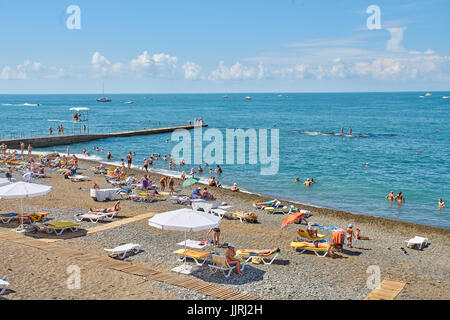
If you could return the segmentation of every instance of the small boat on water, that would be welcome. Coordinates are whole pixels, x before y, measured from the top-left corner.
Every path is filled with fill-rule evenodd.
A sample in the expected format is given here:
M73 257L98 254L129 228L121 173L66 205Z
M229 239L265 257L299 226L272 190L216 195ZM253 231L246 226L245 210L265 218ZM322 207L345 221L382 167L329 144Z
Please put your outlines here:
M222 97L225 99L230 97L226 95Z
M129 100L124 103L126 104L132 104L135 102L133 101Z
M104 96L104 84L101 86L103 87L102 94L103 97L96 100L99 102L109 102L113 101L111 99Z
M425 96L432 96L432 94L430 93L426 93Z
M245 99L248 100L252 100L252 97L250 96L246 96Z
M443 96L442 99L449 99L449 97L447 96Z

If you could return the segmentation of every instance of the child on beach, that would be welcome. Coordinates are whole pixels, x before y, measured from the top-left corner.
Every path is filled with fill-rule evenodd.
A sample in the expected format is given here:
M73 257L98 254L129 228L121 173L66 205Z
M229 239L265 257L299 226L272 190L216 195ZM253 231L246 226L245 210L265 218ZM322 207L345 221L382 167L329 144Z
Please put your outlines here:
M351 224L349 224L347 229L346 232L346 238L347 246L351 248L352 248L352 240L354 235L353 234L353 225Z

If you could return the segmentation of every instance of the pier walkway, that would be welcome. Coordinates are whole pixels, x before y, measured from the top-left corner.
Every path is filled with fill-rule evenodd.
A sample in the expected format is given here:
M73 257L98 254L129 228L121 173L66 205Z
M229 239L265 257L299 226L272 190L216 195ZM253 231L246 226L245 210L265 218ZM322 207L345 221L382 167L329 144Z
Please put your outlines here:
M20 142L24 142L25 150L30 143L33 148L41 148L60 145L67 145L77 143L109 138L122 137L127 137L141 135L147 135L171 132L180 129L190 130L195 128L197 126L191 125L187 125L183 126L178 126L161 128L157 128L122 132L110 133L80 134L57 135L36 137L29 137L10 139L4 139L0 140L0 144L6 144L11 149L20 149ZM207 125L203 123L202 127L207 127Z

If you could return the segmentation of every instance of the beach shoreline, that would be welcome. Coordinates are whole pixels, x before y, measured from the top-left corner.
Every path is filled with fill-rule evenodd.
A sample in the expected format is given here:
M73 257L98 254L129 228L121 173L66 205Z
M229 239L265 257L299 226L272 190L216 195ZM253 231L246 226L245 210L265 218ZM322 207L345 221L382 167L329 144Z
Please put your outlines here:
M307 220L322 226L335 226L345 229L349 223L361 228L363 236L369 236L372 240L355 243L352 249L345 246L343 253L335 252L336 258L320 258L311 253L297 253L289 245L296 236L295 230L299 228L306 229L306 224L290 225L284 230L280 226L286 215L272 214L253 208L253 203L272 199L249 193L235 192L224 188L208 187L209 191L215 195L218 203L225 202L233 206L227 211L254 211L258 217L258 223L240 223L237 219L224 218L221 222L221 243L234 242L238 248L258 249L281 248L280 258L271 265L254 265L250 263L242 279L224 278L222 274L211 274L208 267L203 267L192 277L258 297L277 300L296 299L364 299L372 290L366 286L369 266L378 266L381 271L381 280L385 278L407 282L407 286L396 299L449 299L450 282L448 278L450 257L447 249L450 245L450 231L437 228L323 208L319 208L282 201L286 205L292 204L301 209L311 210L312 216ZM115 227L108 227L109 223L97 223L83 222L82 228L86 230L105 225L105 230L89 234L67 233L61 237L44 233L26 234L27 237L55 241L56 245L99 256L106 255L103 249L130 242L141 244L144 251L126 259L136 266L142 266L166 273L181 262L176 261L172 251L181 248L175 245L185 237L181 233L148 227L148 218ZM47 285L37 290L31 288L14 266L20 261L26 265L25 269L47 266L53 255L38 254L31 248L20 248L21 256L34 256L32 264L14 255L15 244L0 263L0 267L13 285L14 293L8 294L6 299L50 299L55 296L77 299L129 299L130 295L147 299L208 299L212 298L193 291L153 281L146 283L153 294L143 294L142 286L125 285L128 294L112 293L103 286L88 285L88 294L71 292L57 283L65 283L67 275L60 266L53 278L48 280ZM45 169L50 178L35 179L36 183L51 185L53 189L47 196L28 199L24 202L25 210L44 212L51 212L50 219L73 221L74 214L87 211L91 207L98 208L111 207L113 202L96 202L90 196L89 190L95 182L102 188L110 188L103 175L94 173L90 168L99 165L98 161L79 159L79 173L90 177L90 182L72 182L50 169ZM122 211L118 220L178 209L186 206L172 204L166 195L164 201L150 203L121 200ZM431 245L422 250L407 248L405 241L417 235L427 237ZM15 200L2 201L1 211L13 212L20 203ZM198 184L181 189L181 179L175 179L175 192L189 195ZM129 278L113 272L108 274L117 286ZM207 231L189 233L189 239L204 240ZM127 174L139 179L145 174L142 170L127 169ZM14 229L17 224L0 224L0 231ZM150 180L159 182L161 174L149 173ZM327 239L331 239L331 231L319 230ZM226 248L213 248L223 256ZM83 269L90 273L91 267L83 265ZM15 172L15 177L20 181L20 176Z
M386 227L391 225L394 223L402 226L405 228L413 228L420 232L435 232L450 235L450 230L426 225L374 216L367 214L350 212L336 209L310 205L284 199L280 196L278 199L285 205L291 205L320 214L337 217L347 220L352 220L358 222L378 221L381 224ZM229 190L230 186L224 186L219 188L215 187L209 187L205 181L199 181L199 183L215 190L219 190L221 193L225 192L230 195L243 197L244 199L248 196L248 200L255 202L269 201L274 199L274 197L246 190L236 193ZM91 166L105 165L114 166L120 166L116 163L99 160L96 160L84 158L80 158L80 161L88 163ZM159 169L152 169L150 166L149 171L149 175L153 175L159 178L166 176L173 176L178 183L183 181L179 177L180 174L178 172L171 175L153 171ZM126 170L133 173L133 174L142 176L147 172L134 166L130 169Z

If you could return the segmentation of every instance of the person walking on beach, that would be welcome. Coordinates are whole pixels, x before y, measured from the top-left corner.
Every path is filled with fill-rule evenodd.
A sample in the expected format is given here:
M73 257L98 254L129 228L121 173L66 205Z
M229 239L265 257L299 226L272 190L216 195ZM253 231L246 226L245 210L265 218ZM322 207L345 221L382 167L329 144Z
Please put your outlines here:
M86 134L86 129L87 129L85 124L83 127L83 133Z
M169 190L169 194L172 195L174 194L174 182L175 182L173 177L170 177L168 181Z
M160 180L160 186L161 192L164 192L165 191L166 181L166 177L162 177Z
M141 167L146 170L147 174L148 172L148 161L145 157L144 160L144 165Z
M5 174L6 179L8 179L8 181L12 182L12 171L11 167L8 167L8 168Z
M131 152L129 152L126 157L127 159L127 161L128 169L132 169L131 168L132 159Z
M22 157L24 153L24 143L22 142L20 142L20 148Z
M220 245L220 235L221 233L220 228L216 227L217 228L213 228L208 231L206 238L207 241L206 242L208 243L209 236L212 231L213 233L213 240L212 240L214 248L215 247L219 247Z
M443 200L441 199L443 198L439 199L439 209L443 209L445 206L445 204Z
M393 201L394 197L395 199L394 192L395 191L391 191L385 198L386 200L386 197L389 201Z
M64 128L62 124L61 125L61 134L64 135Z
M28 155L31 155L32 153L32 147L30 143L27 148L28 152Z
M67 151L67 157L71 156L70 155L70 148L68 145L66 149Z
M353 234L353 225L351 224L349 224L347 229L346 232L346 238L347 246L351 248L352 248L352 240L354 235Z
M51 126L50 128L49 126L49 133L51 137L53 132L52 127Z

